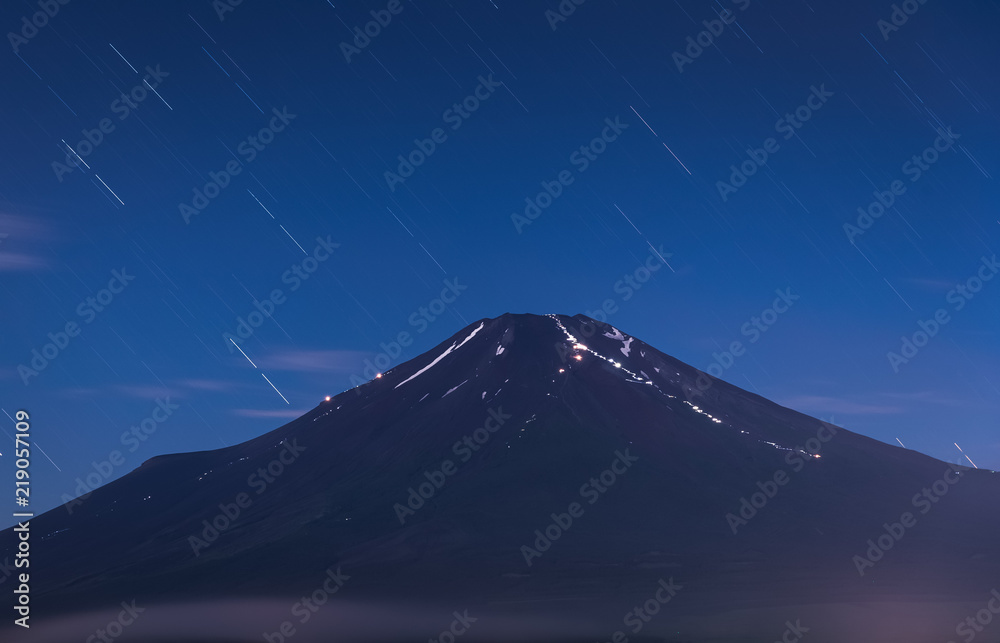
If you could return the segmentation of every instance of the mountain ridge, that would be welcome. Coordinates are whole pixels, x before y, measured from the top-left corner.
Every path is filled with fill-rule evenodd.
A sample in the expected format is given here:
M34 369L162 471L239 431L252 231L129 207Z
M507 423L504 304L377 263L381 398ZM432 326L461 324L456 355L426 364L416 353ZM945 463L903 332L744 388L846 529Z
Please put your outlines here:
M701 614L812 604L963 602L1000 571L999 520L978 509L1000 489L991 472L970 470L874 440L786 408L716 378L703 388L703 373L604 323L581 316L508 314L476 321L424 353L336 396L272 431L233 447L151 458L131 473L97 490L69 515L57 508L31 521L44 536L40 558L61 563L38 571L37 599L43 614L61 615L66 607L98 609L121 593L140 595L148 604L168 604L181 598L291 596L321 570L343 568L351 577L344 594L373 601L469 600L537 616L600 618L615 611L616 597L640 596L661 579L683 585L669 606L690 629ZM961 480L869 567L859 570L855 559L912 505L912 495L935 484L948 470L961 471ZM10 530L0 535L0 558L9 551Z

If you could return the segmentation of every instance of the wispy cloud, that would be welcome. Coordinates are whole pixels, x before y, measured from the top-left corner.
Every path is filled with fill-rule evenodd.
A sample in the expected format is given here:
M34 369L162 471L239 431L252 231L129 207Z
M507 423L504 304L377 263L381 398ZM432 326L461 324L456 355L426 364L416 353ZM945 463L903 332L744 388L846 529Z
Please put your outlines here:
M90 387L70 387L54 391L53 394L68 399L88 399L119 398L123 397L153 401L158 398L166 397L181 398L184 394L178 389L154 385L128 385L116 384L106 388Z
M17 238L47 239L49 236L49 226L44 219L38 216L29 216L18 214L4 213L0 213L0 232L5 233Z
M34 255L22 253L5 252L3 248L4 243L4 239L0 236L0 271L6 272L21 271L28 271L45 268L49 265L47 259L39 255Z
M898 405L869 403L824 396L806 395L801 395L777 400L779 404L794 409L812 414L819 413L839 413L849 415L893 415L903 413L907 410Z
M145 399L153 399L166 396L179 397L183 394L177 389L166 388L162 386L144 385L114 385L113 390L129 397Z
M35 247L41 242L51 239L50 229L43 219L16 214L0 213L0 272L11 272L28 271L46 268L50 265L50 252L35 251Z
M263 409L234 409L233 414L237 416L255 418L277 418L294 419L300 417L312 409L277 409L273 410Z
M178 381L178 385L185 388L202 391L207 391L220 392L233 390L238 387L234 382L223 380L195 379L186 379Z
M333 373L350 373L357 369L364 359L372 356L368 353L359 351L335 350L290 350L271 353L262 357L259 362L260 369L318 373L316 372Z
M881 396L891 400L898 400L906 402L911 407L917 404L923 404L927 403L962 408L968 408L977 404L977 399L971 395L969 398L962 398L946 395L943 391L935 390L924 390L920 391L893 393L882 393Z

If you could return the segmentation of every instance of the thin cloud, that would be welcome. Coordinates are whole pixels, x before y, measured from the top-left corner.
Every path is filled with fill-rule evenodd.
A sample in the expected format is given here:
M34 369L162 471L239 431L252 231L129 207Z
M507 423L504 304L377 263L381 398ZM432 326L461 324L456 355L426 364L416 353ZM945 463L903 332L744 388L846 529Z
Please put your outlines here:
M317 351L303 350L290 350L271 353L261 358L259 364L262 370L275 370L317 373L353 373L365 359L372 357L369 353L354 351L321 350Z
M278 409L274 410L260 409L235 409L232 414L242 417L257 418L270 418L295 419L307 413L311 409L302 409L298 410L292 409Z
M187 379L178 381L178 385L185 388L202 391L207 391L220 392L233 390L238 387L232 382L224 380L194 379Z
M905 409L899 406L858 402L831 397L808 395L803 395L784 399L779 401L781 405L811 414L816 413L839 413L849 415L892 415L905 413Z
M47 268L49 265L48 259L40 255L34 255L23 253L3 252L4 239L0 236L0 271L5 272L10 272L29 271Z
M49 227L41 218L14 214L0 213L0 272L19 272L36 270L49 267L50 263L50 253L35 252L33 247L52 238Z
M164 388L163 386L125 385L115 385L114 390L127 396L135 398L148 399L152 400L161 397L169 396L176 397L181 397L182 393L178 389Z
M55 390L51 393L67 399L95 399L110 398L119 399L123 397L153 401L158 398L171 397L179 399L183 396L182 392L176 389L155 385L113 385L108 388L88 387L71 387Z

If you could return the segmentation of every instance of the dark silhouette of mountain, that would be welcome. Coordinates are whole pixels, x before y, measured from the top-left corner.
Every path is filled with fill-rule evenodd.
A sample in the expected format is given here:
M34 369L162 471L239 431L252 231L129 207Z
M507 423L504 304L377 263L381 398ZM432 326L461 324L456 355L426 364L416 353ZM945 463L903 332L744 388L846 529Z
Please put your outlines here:
M430 350L259 438L225 449L157 457L85 498L32 519L32 630L3 626L4 641L62 641L122 630L122 641L402 641L412 640L641 641L948 641L962 621L987 607L1000 577L1000 483L994 473L952 465L827 424L706 375L607 325L582 316L505 315L476 322ZM18 535L11 529L2 533L0 558L14 557Z

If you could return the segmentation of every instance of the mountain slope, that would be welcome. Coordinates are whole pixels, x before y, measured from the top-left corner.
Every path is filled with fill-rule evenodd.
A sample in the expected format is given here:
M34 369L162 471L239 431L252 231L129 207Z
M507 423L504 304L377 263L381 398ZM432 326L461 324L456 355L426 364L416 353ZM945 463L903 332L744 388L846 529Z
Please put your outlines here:
M708 376L605 324L580 316L507 315L475 322L432 350L324 403L277 430L232 448L154 458L72 508L55 510L31 521L40 568L33 570L33 599L41 619L85 609L98 611L133 597L160 615L187 601L276 599L282 612L338 567L348 577L336 598L390 611L401 628L386 640L417 632L425 638L441 631L404 615L406 605L449 606L440 614L474 605L489 623L470 627L469 639L489 633L504 640L545 631L608 641L616 630L678 640L755 640L723 637L757 631L778 640L788 620L807 614L831 636L849 634L862 640L946 640L962 617L981 609L1000 574L1000 518L989 508L1000 490L995 474L954 466L825 424ZM651 599L660 582L680 586L658 617L626 623L624 612ZM356 641L385 625L386 617L372 618L351 631L333 621L308 633L353 631ZM15 551L14 533L2 535L0 558Z

